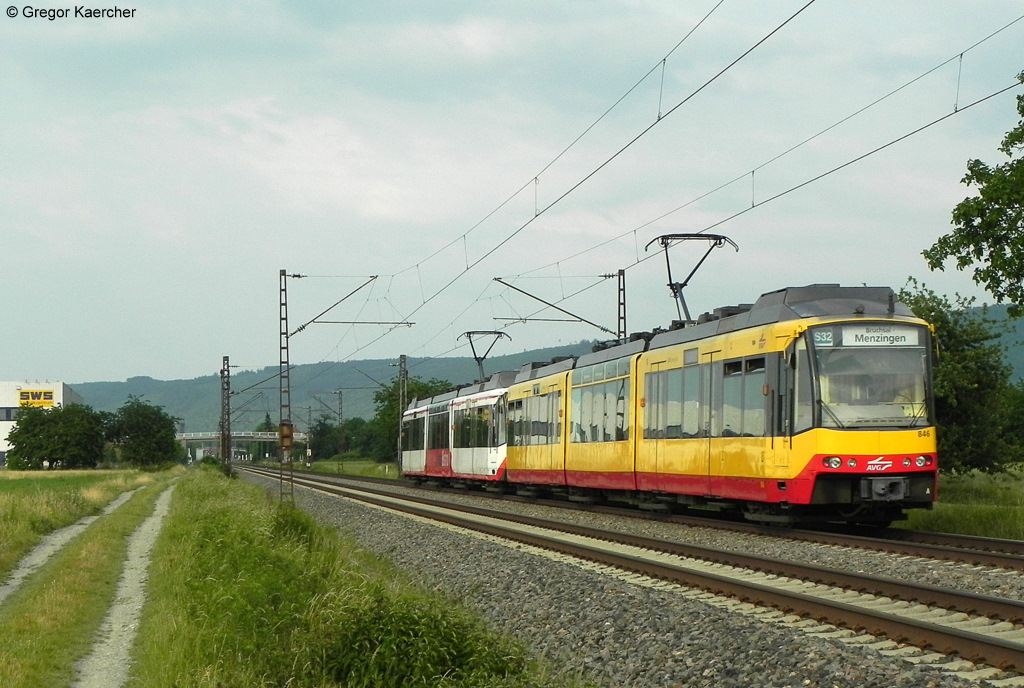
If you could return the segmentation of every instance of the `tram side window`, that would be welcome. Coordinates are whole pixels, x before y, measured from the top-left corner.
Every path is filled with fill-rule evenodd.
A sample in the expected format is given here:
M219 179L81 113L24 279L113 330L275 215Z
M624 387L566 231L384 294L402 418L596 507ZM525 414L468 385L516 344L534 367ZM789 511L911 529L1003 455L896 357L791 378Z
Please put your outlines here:
M424 438L425 418L421 416L403 422L403 441L402 445L405 451L414 451L424 449Z
M523 420L523 400L516 400L508 402L508 422L509 444L517 446L524 445Z
M721 428L717 435L725 437L734 437L742 434L742 416L743 392L742 361L726 361L723 366L722 411L720 415Z
M527 400L526 405L528 410L527 414L529 421L529 436L527 439L527 444L532 445L540 445L546 443L547 430L546 405L542 397L534 396Z
M549 420L548 425L549 432L547 438L549 444L558 444L561 440L562 429L561 426L561 416L562 394L560 390L546 396L548 416Z
M684 416L683 401L683 369L677 368L664 372L666 389L665 400L665 437L669 439L677 439L683 437L683 420Z
M428 431L427 448L432 450L449 448L448 426L448 413L446 409L445 411L438 413L431 413L428 420Z
M560 409L561 391L550 394L535 396L526 399L509 402L508 406L510 442L514 445L529 446L552 444L560 441L561 431L561 423L558 413ZM495 413L501 415L501 405L496 408Z
M645 390L645 401L644 406L645 410L644 439L660 439L664 437L663 429L666 424L665 412L666 408L662 396L662 389L664 377L664 372L646 373L644 380Z
M677 439L697 436L698 428L699 386L699 373L695 365L688 368L679 368L653 373L648 373L645 378L645 406L646 412L644 434L644 439Z
M495 447L506 444L507 440L507 413L504 399L493 407L491 419L489 425L489 447Z
M619 378L573 388L571 399L572 428L570 442L602 442L627 440L629 435L629 378ZM579 380L595 379L596 368L601 368L600 378L611 372L611 365L598 364L587 374L580 370Z
M794 391L793 398L795 406L793 415L793 432L798 433L811 428L813 424L814 417L812 399L813 401L811 372L808 352L805 340L801 338L797 341L795 354L793 358Z
M582 388L573 388L570 394L571 424L569 429L570 431L570 442L581 442L585 441L583 434L581 413L582 405Z
M589 422L589 441L594 442L602 441L603 439L605 408L603 389L603 385L593 385L587 389L592 407ZM585 392L585 399L587 396L587 392Z
M473 410L462 408L453 411L454 437L454 448L467 448L473 446L472 439L472 420L470 416Z
M615 388L615 440L622 441L629 439L629 383L628 378L621 378L612 384Z
M696 366L688 366L682 370L682 437L687 438L699 437L700 433L699 419L700 405L700 369Z
M723 369L721 426L717 435L725 437L761 437L765 435L765 397L763 392L765 381L765 358L760 357L723 362Z
M765 400L764 387L766 380L765 358L751 358L744 362L743 430L743 436L765 436Z
M454 412L455 436L455 448L474 448L487 447L491 437L491 407L473 407L459 409Z

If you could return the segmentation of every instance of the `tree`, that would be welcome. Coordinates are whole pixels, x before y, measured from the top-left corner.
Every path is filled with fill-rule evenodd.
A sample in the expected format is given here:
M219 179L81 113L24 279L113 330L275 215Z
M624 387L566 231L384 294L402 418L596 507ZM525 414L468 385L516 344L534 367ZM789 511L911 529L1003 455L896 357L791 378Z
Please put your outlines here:
M279 428L271 419L269 412L265 412L265 419L253 429L257 432L278 432Z
M376 391L374 395L375 415L371 423L373 427L375 441L371 451L372 456L379 462L394 460L396 453L400 418L405 409L400 408L400 398L399 381L396 376L389 386ZM450 390L453 386L450 382L436 379L424 381L419 378L408 378L406 400L410 401L414 398L426 398Z
M354 417L345 420L343 424L343 434L344 440L343 451L352 451L363 456L372 456L375 442L374 431L374 424L361 417Z
M332 417L325 414L317 418L313 423L310 429L310 436L309 445L314 459L319 460L328 459L343 452L343 430L342 426L332 422Z
M138 466L154 466L173 461L181 456L182 450L175 438L177 419L169 415L160 407L155 406L134 396L130 396L128 401L120 407L110 430L109 440L120 446L122 461Z
M103 424L103 416L87 405L71 404L59 409L57 426L63 451L60 457L61 467L74 468L95 468L103 459L106 435Z
M994 297L997 303L1008 302L1011 317L1024 316L1024 157L1013 158L1014 154L1024 153L1024 95L1017 95L1017 110L1022 120L1003 139L999 150L1010 158L1008 162L992 167L976 159L969 160L967 173L961 183L977 186L979 195L967 198L955 207L951 217L955 230L943 236L923 254L932 270L942 270L946 259L955 258L958 271L975 264L973 279ZM1024 85L1024 71L1016 77Z
M1013 414L1014 406L1022 404L1024 392L1010 384L1012 369L1004 360L1004 349L995 341L1000 334L994 330L995 323L971 307L973 301L957 296L954 304L911 279L907 288L901 291L900 298L917 316L934 325L939 354L933 369L940 463L941 469L954 473L976 469L987 472L1000 471L1011 462L1024 457L1024 447L1019 435L1011 431L1022 421Z
M16 424L7 437L11 448L7 454L7 467L16 470L41 470L44 462L56 458L56 449L53 445L53 417L47 408L23 406L18 412Z
M12 447L8 453L7 464L11 469L38 470L48 465L52 468L95 468L103 458L105 442L102 414L85 405L71 404L61 407L45 408L26 406L19 409L16 425L9 434L8 440Z

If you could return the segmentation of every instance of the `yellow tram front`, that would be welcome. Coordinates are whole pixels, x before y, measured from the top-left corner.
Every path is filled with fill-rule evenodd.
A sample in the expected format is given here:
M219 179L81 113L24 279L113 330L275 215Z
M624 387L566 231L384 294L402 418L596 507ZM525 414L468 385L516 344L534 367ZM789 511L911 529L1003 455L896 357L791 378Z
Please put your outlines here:
M841 519L860 522L883 522L898 518L904 508L930 507L936 496L937 463L933 397L931 387L930 330L924 322L913 319L872 320L859 318L811 325L798 336L787 353L791 398L784 411L790 473L793 477L779 483L786 495L778 495L781 502L828 510Z
M765 293L755 304L721 309L692 325L657 335L637 362L636 488L669 502L743 509L748 518L765 522L832 521L883 523L902 517L904 508L930 508L936 493L936 441L931 383L931 330L886 288L810 285Z

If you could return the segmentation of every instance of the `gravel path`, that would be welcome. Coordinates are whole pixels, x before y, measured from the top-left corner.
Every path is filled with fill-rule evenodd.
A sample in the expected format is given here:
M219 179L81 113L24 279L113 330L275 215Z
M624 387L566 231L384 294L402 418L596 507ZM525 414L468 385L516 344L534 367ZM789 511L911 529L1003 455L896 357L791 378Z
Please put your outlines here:
M173 485L164 490L158 499L153 514L146 519L129 539L127 557L118 585L114 601L100 629L100 639L94 646L91 654L77 665L79 677L75 688L119 688L127 682L130 665L130 653L145 596L145 587L151 552L169 508ZM19 562L18 566L5 583L0 586L0 603L11 594L32 574L96 520L113 512L128 501L140 488L121 494L104 508L101 515L83 518L74 524L49 534Z
M109 503L102 511L100 515L84 517L72 525L59 529L43 537L39 544L23 557L16 568L9 577L0 587L0 603L19 588L26 579L92 523L103 515L108 515L128 501L141 487L134 490L123 493Z
M296 501L317 519L355 536L365 547L389 559L427 587L439 590L478 609L496 629L517 636L564 675L587 675L603 686L646 688L761 686L843 688L847 687L926 688L975 686L997 672L868 636L864 636L652 580L628 576L529 548L426 523L359 504L297 489ZM1020 680L1002 676L1000 685L1024 685ZM274 486L278 483L247 475L245 479Z
M78 688L118 688L126 683L129 677L130 655L146 593L147 573L152 551L169 508L174 485L164 490L156 502L153 514L144 521L129 539L126 561L119 581L114 601L100 629L100 641L95 644L90 655L83 659L78 666L79 677L74 686Z

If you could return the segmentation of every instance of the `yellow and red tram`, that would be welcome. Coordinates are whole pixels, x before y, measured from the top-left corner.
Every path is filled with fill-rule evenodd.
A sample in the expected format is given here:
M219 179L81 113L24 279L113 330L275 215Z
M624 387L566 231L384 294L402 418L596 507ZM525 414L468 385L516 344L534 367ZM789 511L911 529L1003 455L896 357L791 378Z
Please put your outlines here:
M574 499L621 498L648 508L710 505L741 510L752 520L783 523L812 520L884 523L901 517L905 508L929 508L936 497L936 444L931 387L931 328L897 301L889 288L812 285L766 293L752 305L732 307L701 316L697 322L547 366L526 365L502 390L508 419L504 469L489 478L520 488L562 490ZM424 403L406 412L407 420L419 417Z

